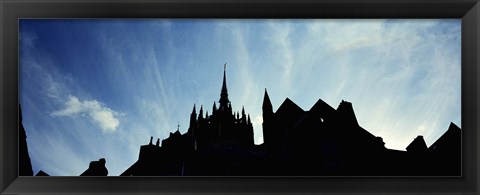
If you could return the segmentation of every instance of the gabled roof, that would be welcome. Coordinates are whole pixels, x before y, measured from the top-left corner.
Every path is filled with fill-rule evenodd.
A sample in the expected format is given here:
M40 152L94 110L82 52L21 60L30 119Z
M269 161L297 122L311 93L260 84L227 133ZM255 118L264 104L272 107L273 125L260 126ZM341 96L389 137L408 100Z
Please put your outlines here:
M321 117L329 118L330 117L334 117L332 116L335 112L335 109L333 108L322 100L323 99L319 99L311 108L309 111L309 114L313 115L317 115Z
M321 109L326 109L332 111L336 110L335 109L321 99L320 99L311 107L310 111L319 109L323 110Z
M455 139L461 136L461 130L458 126L453 123L450 123L449 127L445 133L431 145L429 149L433 149L439 146L440 145L452 144L451 141L452 143L451 139Z
M289 132L301 119L305 114L306 112L288 98L285 99L285 100L279 108L275 113L274 115L278 122L278 125L282 128L285 133Z
M291 100L287 97L275 113L276 115L280 115L288 113L296 114L305 112L304 110L297 105Z
M306 123L311 122L312 119L317 120L319 120L315 122L320 122L320 118L319 117L323 118L324 117L328 118L334 114L335 110L321 99L319 99L312 107L309 111L306 111L304 115L300 117L298 121L297 121L289 132L286 132L289 134L298 131L297 129L303 125L303 123L308 122ZM306 129L298 129L302 131Z
M406 148L407 151L410 151L423 150L427 149L427 146L423 138L424 137L420 135L416 137Z

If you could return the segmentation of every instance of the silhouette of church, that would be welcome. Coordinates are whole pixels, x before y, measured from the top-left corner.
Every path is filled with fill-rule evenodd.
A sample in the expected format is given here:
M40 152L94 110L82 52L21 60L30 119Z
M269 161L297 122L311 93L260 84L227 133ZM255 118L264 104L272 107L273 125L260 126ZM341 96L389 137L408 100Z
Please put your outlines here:
M207 176L211 175L244 176L315 176L341 175L346 176L409 175L447 175L457 176L461 175L461 129L452 123L444 135L428 148L422 136L415 138L405 151L394 150L385 148L382 138L375 136L361 127L358 123L351 103L342 100L336 110L320 99L306 112L287 97L275 113L266 89L265 90L262 109L263 113L263 144L255 145L253 139L253 129L250 117L242 107L241 114L233 111L228 97L225 66L218 108L214 101L211 115L203 114L203 105L197 115L195 104L190 115L190 125L187 132L182 135L178 129L162 142L160 147L158 138L155 145L152 144L152 136L149 144L141 146L138 160L120 175L122 176L159 175L180 176Z
M226 77L226 67L224 66L223 80L219 101L213 103L211 115L200 106L198 115L194 104L190 117L190 124L186 133L181 134L179 128L160 143L160 138L153 145L153 137L150 137L150 142L140 147L138 160L123 172L120 176L461 176L461 129L452 123L444 134L428 148L422 136L417 137L406 147L406 151L394 150L385 148L383 140L364 129L357 122L352 103L342 100L336 109L319 99L310 109L305 111L287 97L275 112L266 89L265 90L262 108L264 144L254 145L253 128L250 117L242 106L242 112L234 112L228 97ZM19 152L19 175L33 175L27 148L25 130L20 123ZM106 159L90 162L89 168L80 176L105 176L109 173L105 165ZM36 176L49 176L40 170Z
M226 80L226 71L224 66L223 84L222 84L218 108L216 102L214 102L210 116L207 110L205 114L201 105L198 115L194 104L190 119L190 124L187 132L182 135L178 129L163 141L160 148L158 139L155 145L152 144L152 136L149 144L141 146L139 157L137 162L121 174L122 176L133 175L239 175L244 174L249 165L258 158L261 157L255 148L253 133L253 126L251 122L250 116L245 113L244 107L241 112L234 112L229 99Z

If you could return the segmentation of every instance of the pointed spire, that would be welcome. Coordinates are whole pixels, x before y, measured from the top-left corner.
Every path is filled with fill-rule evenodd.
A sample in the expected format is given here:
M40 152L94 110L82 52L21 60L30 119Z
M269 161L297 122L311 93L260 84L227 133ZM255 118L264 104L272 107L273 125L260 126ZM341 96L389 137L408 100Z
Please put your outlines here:
M202 104L199 112L198 118L203 118L203 106Z
M264 111L274 112L273 111L273 110L271 102L267 92L267 89L265 88L264 98L262 107Z
M213 113L217 110L215 101L214 100L213 107L212 113Z
M229 101L228 98L228 94L226 82L226 62L224 65L224 69L223 82L220 97L219 103L220 101L220 107L222 107L226 108Z
M248 115L247 124L251 124L251 121L249 113Z
M195 133L193 132L195 128L197 125L197 118L195 104L194 105L193 110L190 117L190 122L188 131L192 134Z
M208 111L206 111L205 119L206 118L208 118Z
M242 107L242 116L246 115L245 114L245 110L243 105Z
M244 106L242 106L242 111L241 116L242 122L243 124L247 124L247 120L245 112Z

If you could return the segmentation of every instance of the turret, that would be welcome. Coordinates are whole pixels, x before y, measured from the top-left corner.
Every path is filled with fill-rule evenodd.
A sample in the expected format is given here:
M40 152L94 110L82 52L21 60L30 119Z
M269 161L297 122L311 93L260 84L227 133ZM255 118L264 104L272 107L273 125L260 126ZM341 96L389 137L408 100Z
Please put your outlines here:
M193 136L194 132L194 131L197 125L197 120L196 122L197 118L195 104L194 105L190 118L190 124L188 132L189 131Z
M340 104L337 109L338 116L342 118L342 121L343 119L342 125L350 127L355 127L359 126L353 108L352 104L353 103L342 100Z
M262 108L264 119L265 122L265 116L269 116L273 114L273 110L271 102L266 89L265 88L264 98Z
M198 117L199 121L201 119L203 119L203 105L201 105L201 106Z
M242 113L241 120L242 118L242 123L246 124L246 116L244 106L242 106Z
M266 148L269 152L272 152L272 146L270 142L273 141L272 138L272 122L274 114L273 115L273 110L271 102L266 89L265 88L264 98L262 108L262 113L263 121L262 125L263 129L262 130L263 134L263 138Z

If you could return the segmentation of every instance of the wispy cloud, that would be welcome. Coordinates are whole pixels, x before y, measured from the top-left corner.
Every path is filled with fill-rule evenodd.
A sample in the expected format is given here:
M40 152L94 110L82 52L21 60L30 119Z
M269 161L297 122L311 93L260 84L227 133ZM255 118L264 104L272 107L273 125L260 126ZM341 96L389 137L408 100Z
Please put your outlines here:
M443 20L263 20L140 20L133 22L97 20L62 23L34 20L30 29L22 27L21 78L21 104L36 105L25 109L25 124L29 132L29 143L34 149L35 167L53 169L59 167L58 175L74 175L86 168L89 161L106 156L109 173L117 176L137 159L139 145L147 143L151 135L164 140L179 121L182 134L187 130L189 117L193 104L210 111L213 101L218 101L221 84L223 63L227 62L227 80L230 99L235 111L245 105L245 111L250 114L254 129L255 144L263 143L261 106L264 88L267 88L274 108L278 108L287 96L307 111L320 98L335 108L342 99L352 102L360 125L374 134L383 138L389 148L402 149L419 134L423 134L428 145L444 132L450 121L460 121L460 71L459 39L460 24ZM45 136L50 140L51 144L41 144ZM53 151L70 155L49 155ZM68 117L82 120L62 120ZM54 147L59 145L66 147L61 150ZM107 136L112 131L116 136ZM57 165L63 161L68 165ZM99 28L85 28L91 25ZM124 115L118 111L129 113Z
M291 31L290 27L290 23L281 22L277 21L272 21L268 24L269 28L268 36L273 46L272 50L270 50L274 56L278 61L275 61L280 64L282 68L283 76L282 80L285 88L289 88L290 86L293 72L293 68L295 61L295 56L293 51L292 51L290 35Z
M63 109L56 111L52 112L52 116L76 116L78 115L86 117L87 116L91 121L95 123L101 128L104 133L110 133L115 132L117 127L119 126L120 122L118 118L115 117L120 114L103 105L95 100L88 100L80 101L77 97L70 95L66 101L64 105L65 105Z
M60 135L54 136L48 133L42 134L42 139L31 139L27 140L29 145L29 154L31 158L34 167L35 173L39 170L42 170L50 175L55 176L80 175L83 171L87 169L89 161L83 156L78 153L78 148L70 147L71 145L65 137ZM30 147L31 146L38 146L36 147Z

